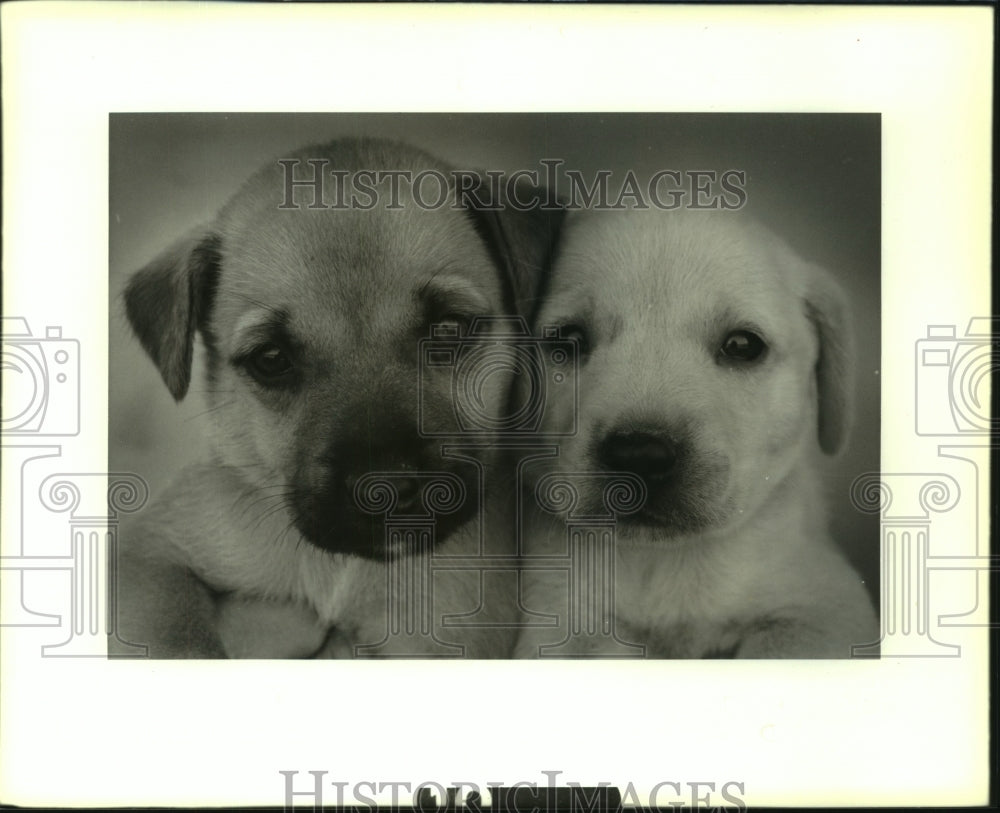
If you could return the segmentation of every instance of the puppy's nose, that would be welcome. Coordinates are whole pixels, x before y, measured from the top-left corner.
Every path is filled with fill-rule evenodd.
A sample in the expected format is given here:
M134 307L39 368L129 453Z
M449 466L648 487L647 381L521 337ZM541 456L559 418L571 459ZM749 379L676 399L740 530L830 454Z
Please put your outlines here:
M598 459L602 466L610 470L632 472L647 480L667 477L672 474L677 464L678 452L676 444L664 438L646 432L613 432L606 436L597 450Z

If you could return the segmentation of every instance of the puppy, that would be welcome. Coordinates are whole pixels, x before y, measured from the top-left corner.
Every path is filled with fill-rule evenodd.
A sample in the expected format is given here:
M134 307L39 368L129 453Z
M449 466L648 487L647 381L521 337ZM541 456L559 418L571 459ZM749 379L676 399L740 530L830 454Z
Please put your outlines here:
M733 212L585 212L568 222L537 325L558 328L578 345L578 403L565 398L546 406L544 432L563 436L558 455L526 472L525 557L578 557L572 568L525 568L523 603L530 619L557 616L559 626L527 625L517 644L518 657L572 655L689 658L849 657L852 645L877 640L876 616L862 582L831 541L826 528L820 464L844 445L850 420L851 356L848 305L834 280L823 270L802 260L766 229ZM579 525L598 526L597 536L567 545L567 534ZM610 522L614 529L613 552L596 541Z
M205 354L208 438L204 459L187 468L133 527L125 529L117 566L119 640L147 646L151 657L276 657L464 654L469 657L506 657L513 644L514 599L492 602L487 626L444 629L444 616L476 612L482 599L478 572L429 572L430 555L501 555L510 549L510 537L486 533L492 508L479 495L480 470L490 466L488 453L441 453L441 441L467 388L455 366L423 370L418 349L434 325L443 325L454 343L469 341L470 323L479 315L514 314L530 297L556 237L562 212L513 209L465 179L456 184L448 166L422 151L394 141L347 139L307 148L291 156L294 179L312 178L315 165L327 180L318 199L316 188L288 187L287 167L276 161L253 175L213 222L168 250L135 275L124 294L128 319L175 399L183 398L189 386L195 337L200 334ZM408 185L370 175L378 170L440 173L448 182L446 206L417 201ZM505 381L495 375L476 396L479 411L498 414L505 408ZM391 514L406 526L396 534L384 522ZM345 202L351 188L368 190L357 201ZM126 654L130 649L113 639L111 654ZM407 517L425 530L407 534Z

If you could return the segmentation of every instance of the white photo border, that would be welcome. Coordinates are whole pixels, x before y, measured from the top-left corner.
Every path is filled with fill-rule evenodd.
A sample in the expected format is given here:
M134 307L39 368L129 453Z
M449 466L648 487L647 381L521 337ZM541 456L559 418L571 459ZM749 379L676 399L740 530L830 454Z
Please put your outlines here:
M989 312L992 10L983 7L471 6L42 2L4 5L2 12L4 147L4 315L23 316L34 326L57 325L81 346L80 433L40 440L31 453L60 455L57 471L107 472L108 118L114 112L490 111L864 112L881 114L883 193L882 365L883 471L908 474L967 471L948 462L962 442L914 433L915 347L932 326L964 326ZM546 771L561 771L557 781L649 789L660 782L741 783L747 805L963 805L985 804L988 785L988 630L972 622L948 629L961 657L889 657L865 662L679 662L591 664L584 680L576 663L413 663L404 672L362 662L181 663L38 657L44 629L2 628L1 801L23 805L277 805L285 803L284 771L326 771L329 782L546 783ZM986 498L950 514L948 534L986 537ZM938 608L956 615L976 606L958 567ZM35 504L26 496L21 517L4 496L4 558ZM19 453L4 437L4 495L10 494ZM988 495L985 469L973 459L973 490Z

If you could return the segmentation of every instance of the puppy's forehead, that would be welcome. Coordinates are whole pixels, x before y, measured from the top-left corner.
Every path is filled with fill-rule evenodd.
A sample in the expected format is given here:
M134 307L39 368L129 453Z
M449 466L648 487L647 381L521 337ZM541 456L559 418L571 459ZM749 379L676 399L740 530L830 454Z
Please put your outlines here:
M700 310L771 310L793 301L797 286L788 279L787 260L780 245L767 231L737 214L722 212L668 212L651 210L614 213L587 213L568 226L563 250L555 271L554 297L590 299L598 310L609 308L631 314L639 303L661 310L675 310L693 316Z
M387 309L405 315L425 289L465 290L475 301L469 304L486 309L501 307L502 291L500 274L466 213L445 207L428 210L410 204L399 210L321 210L299 209L256 212L228 225L222 236L223 267L217 317L234 325L245 314L264 308L284 312L296 323L324 327L340 316L355 323Z
M466 287L501 306L502 286L500 274L468 212L453 208L454 189L442 191L431 181L421 187L422 205L417 205L407 183L364 181L377 194L351 197L360 173L407 171L413 176L430 169L447 178L451 168L426 152L401 143L368 139L342 139L297 150L258 169L223 209L215 225L221 241L222 271L213 320L230 330L243 315L261 307L282 312L298 322L311 321L320 327L338 321L338 315L356 324L380 309L400 310L413 302L415 293L433 277L453 276L466 281ZM321 179L321 187L298 184L289 199L289 180ZM318 200L329 208L312 208Z

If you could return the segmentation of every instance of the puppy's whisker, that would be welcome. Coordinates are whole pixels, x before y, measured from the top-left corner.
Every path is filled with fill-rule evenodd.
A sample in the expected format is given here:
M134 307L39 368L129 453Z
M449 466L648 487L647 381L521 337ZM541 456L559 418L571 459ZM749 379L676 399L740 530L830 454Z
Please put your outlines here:
M267 510L274 506L274 500L285 500L289 496L285 493L277 493L279 494L266 495L258 497L252 502L245 506L241 514L241 516L254 509L259 508L263 508Z
M271 494L263 494L255 497L248 507L253 507L258 505L270 503L277 499L287 499L292 493L288 491L281 491Z
M285 502L283 501L271 507L263 512L251 529L254 532L258 531L265 522L274 516L285 511L287 507Z
M285 527L283 531L276 537L276 544L283 545L289 534L294 528L294 521L290 521ZM298 550L305 540L300 535L295 544L296 551Z
M277 498L287 498L290 492L286 491L284 486L265 486L252 493L245 493L240 495L231 505L231 510L236 510L240 503L247 502L247 504L242 511L241 516L254 507L266 501L273 500ZM271 489L283 489L277 493L268 495L267 494L261 495L259 492Z

